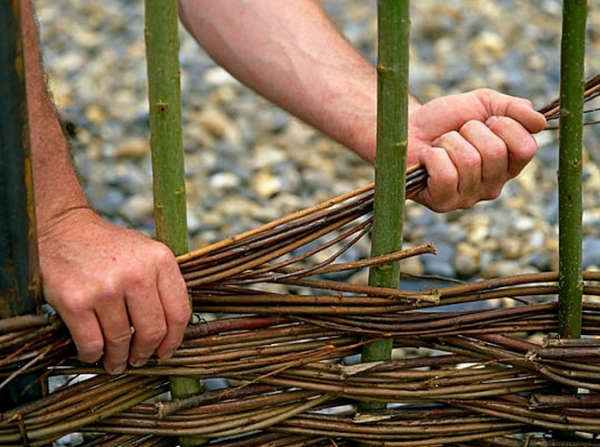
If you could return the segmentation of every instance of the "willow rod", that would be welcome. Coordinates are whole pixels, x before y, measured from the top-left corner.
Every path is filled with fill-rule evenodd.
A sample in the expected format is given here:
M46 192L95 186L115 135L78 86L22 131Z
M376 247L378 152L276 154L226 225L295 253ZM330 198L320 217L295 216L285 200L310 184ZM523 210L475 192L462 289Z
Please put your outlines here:
M559 133L559 165L558 172L559 206L559 330L561 337L572 338L579 338L581 334L581 304L583 291L582 266L582 218L583 210L582 187L583 118L584 66L587 11L587 0L563 1L563 12L561 50L561 79Z
M375 192L371 255L376 256L392 253L402 248L404 217L404 204L406 193L406 170L408 142L408 97L409 37L410 27L409 0L378 0L378 13L377 114L377 143L375 161ZM399 282L400 266L397 261L369 268L369 286L396 288ZM391 339L383 339L368 344L363 348L362 361L366 363L391 359L393 343ZM361 411L375 410L385 408L384 404L375 401L370 403L361 403L359 407Z
M188 251L187 220L182 134L181 97L179 61L178 12L178 0L145 0L145 35L149 93L150 125L150 138L152 158L154 209L157 239L164 242L177 256ZM176 398L189 396L201 392L201 386L197 380L189 378L173 378L170 382L172 395ZM205 440L192 438L180 439L182 446L194 446L204 444Z

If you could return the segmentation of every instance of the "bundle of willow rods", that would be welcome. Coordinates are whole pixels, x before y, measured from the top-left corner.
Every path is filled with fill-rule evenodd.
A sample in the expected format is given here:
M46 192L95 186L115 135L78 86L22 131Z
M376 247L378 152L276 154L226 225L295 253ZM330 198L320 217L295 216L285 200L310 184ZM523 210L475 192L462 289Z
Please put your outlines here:
M364 286L328 279L329 275L436 252L430 244L388 255L344 263L335 261L370 230L373 201L373 184L361 189L177 258L193 298L194 311L229 315L212 321L201 320L189 327L183 345L170 360L152 359L146 367L129 369L119 376L106 376L100 366L79 363L66 328L56 315L24 316L0 321L0 390L27 372L65 381L46 397L0 413L0 446L43 446L71 432L95 434L84 446L175 446L179 436L201 436L217 447L292 446L350 446L358 442L374 446L592 446L600 432L600 312L600 272L585 272L582 340L552 339L557 330L557 272L513 276L417 292ZM167 400L168 377L183 376L220 384L220 388L183 399ZM391 361L363 364L355 362L365 342L392 337L395 350ZM425 186L427 174L421 167L413 167L407 177L407 197ZM387 410L371 414L356 413L357 401L378 401L390 404ZM586 84L586 99L593 99L598 93L599 76ZM556 431L575 433L566 441L545 436ZM557 115L555 102L540 110L551 120ZM312 260L325 249L330 255L318 262ZM579 393L564 394L565 388Z

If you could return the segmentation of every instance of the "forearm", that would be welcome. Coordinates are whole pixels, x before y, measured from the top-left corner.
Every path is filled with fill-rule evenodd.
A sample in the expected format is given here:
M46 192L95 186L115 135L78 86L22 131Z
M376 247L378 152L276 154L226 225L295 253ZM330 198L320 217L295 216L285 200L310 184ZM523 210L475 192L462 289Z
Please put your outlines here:
M368 161L373 161L376 136L376 108L377 84L375 68L346 41L319 5L313 0L300 0L293 2L294 7L286 6L277 0L180 0L181 20L190 32L215 61L252 89L348 147Z
M36 208L36 217L39 230L43 233L44 229L67 210L87 206L87 202L72 166L69 147L46 87L38 43L38 38L32 8L29 0L21 0L21 11L25 57L27 98L30 132Z

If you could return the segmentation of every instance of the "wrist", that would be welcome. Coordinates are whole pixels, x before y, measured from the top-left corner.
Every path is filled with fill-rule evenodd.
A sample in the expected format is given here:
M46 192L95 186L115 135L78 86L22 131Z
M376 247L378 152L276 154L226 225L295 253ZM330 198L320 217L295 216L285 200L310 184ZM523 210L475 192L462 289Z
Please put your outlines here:
M32 147L34 190L34 196L36 212L36 218L38 234L42 234L63 220L77 210L84 210L92 211L71 163L68 149L56 151L38 147ZM52 155L54 159L48 159Z
M101 218L96 213L86 202L78 204L74 203L66 205L59 209L54 209L52 213L44 213L42 218L37 218L37 225L38 239L40 244L47 239L52 239L53 234L59 234L71 231L82 219L90 221Z
M375 113L366 116L363 114L354 117L354 120L349 120L347 129L344 135L345 140L340 142L360 157L369 163L374 164L377 142L377 124L376 111Z

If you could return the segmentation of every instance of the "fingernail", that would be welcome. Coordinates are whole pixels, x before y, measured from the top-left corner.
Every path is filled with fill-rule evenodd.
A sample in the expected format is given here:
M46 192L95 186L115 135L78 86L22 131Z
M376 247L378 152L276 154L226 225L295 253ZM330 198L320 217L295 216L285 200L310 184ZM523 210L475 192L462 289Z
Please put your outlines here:
M497 121L498 123L499 118L496 116L492 116L487 119L486 124L489 127L493 126Z
M146 360L144 359L136 359L131 361L130 360L130 365L134 367L139 367L143 366L146 362Z
M126 366L125 364L121 364L116 366L107 372L109 372L109 374L115 375L122 374L125 370Z
M159 357L162 358L160 359L166 360L170 359L174 354L175 351L173 350L169 350L171 351L167 351Z

